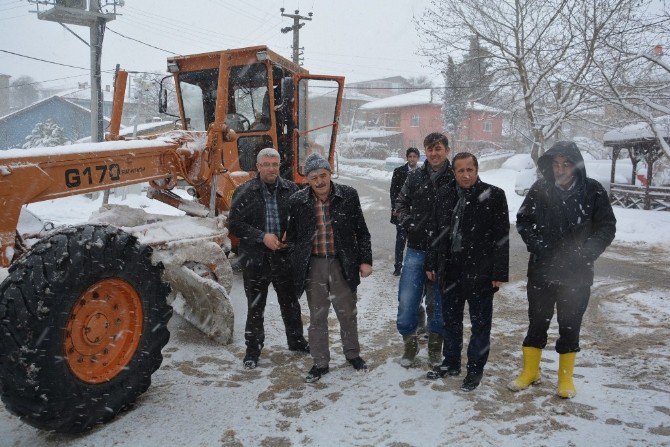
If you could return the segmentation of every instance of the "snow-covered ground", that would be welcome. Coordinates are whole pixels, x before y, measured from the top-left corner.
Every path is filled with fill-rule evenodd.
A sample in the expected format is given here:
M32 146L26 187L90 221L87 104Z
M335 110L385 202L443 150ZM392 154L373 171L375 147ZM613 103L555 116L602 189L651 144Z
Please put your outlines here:
M670 360L667 342L670 338L670 301L668 290L612 279L600 279L594 286L582 333L582 349L574 372L578 395L570 402L553 397L558 356L549 346L543 353L543 383L515 395L504 387L516 375L520 362L520 345L527 326L525 280L506 284L496 296L490 361L481 387L469 394L459 390L461 378L429 381L424 378L428 367L424 343L419 368L405 369L399 365L402 344L395 328L397 279L388 274L392 266L385 260L375 260L375 273L359 287L359 329L363 356L371 367L369 373L357 373L344 361L335 317L331 311L331 372L316 384L305 384L303 379L312 362L308 357L287 352L276 296L271 291L266 310L266 344L257 370L243 370L245 301L240 275L236 276L231 297L236 316L233 343L225 347L209 341L177 315L170 321L171 339L164 351L164 364L154 375L152 385L133 409L87 434L73 437L37 431L0 408L0 446L104 446L113 445L146 446L180 445L197 446L385 445L400 446L459 445L496 446L543 445L670 445ZM669 251L670 213L615 209L618 222L617 242L637 249ZM29 205L30 211L59 225L84 222L101 203L82 196ZM498 185L506 191L512 223L523 198L514 193L515 170L499 169L480 173L484 181ZM392 173L340 163L341 175L389 181ZM129 195L125 203L144 208L147 212L179 214L175 209L138 195ZM388 207L367 196L360 197L366 212ZM300 299L306 324L308 312L304 296ZM555 323L550 332L550 344L557 338Z

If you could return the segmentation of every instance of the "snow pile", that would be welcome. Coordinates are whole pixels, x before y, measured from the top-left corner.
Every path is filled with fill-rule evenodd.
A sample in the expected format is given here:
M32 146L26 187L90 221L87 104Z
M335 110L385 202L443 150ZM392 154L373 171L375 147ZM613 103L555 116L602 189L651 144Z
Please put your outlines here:
M522 171L526 169L534 169L535 165L530 155L531 154L516 154L509 158L502 164L502 168L507 169L518 171Z

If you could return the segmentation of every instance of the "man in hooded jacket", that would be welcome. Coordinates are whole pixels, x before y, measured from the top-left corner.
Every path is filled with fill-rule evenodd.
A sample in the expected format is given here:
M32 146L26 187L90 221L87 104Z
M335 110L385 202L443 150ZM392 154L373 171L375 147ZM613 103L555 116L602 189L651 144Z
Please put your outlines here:
M580 351L579 337L583 316L587 307L594 275L594 262L614 239L616 228L616 221L607 193L600 183L587 177L583 158L575 143L570 141L559 141L537 160L542 177L534 183L517 214L517 229L530 252L527 287L529 324L528 332L523 342L523 371L508 387L515 392L540 381L539 364L542 350L547 342L547 332L556 306L559 334L555 349L559 354L558 385L557 394L564 398L572 398L577 394L572 380L576 353Z

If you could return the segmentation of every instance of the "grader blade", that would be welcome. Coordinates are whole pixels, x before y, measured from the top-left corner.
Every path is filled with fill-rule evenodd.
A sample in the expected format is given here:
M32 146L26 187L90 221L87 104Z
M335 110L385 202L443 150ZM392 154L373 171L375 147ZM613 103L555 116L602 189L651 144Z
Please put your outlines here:
M209 337L225 345L232 341L234 314L228 295L232 285L232 271L229 261L219 246L213 242L193 244L188 241L180 241L158 248L154 248L153 260L162 262L164 267L163 280L169 284L172 290L168 298L175 312L179 314Z
M182 216L165 216L150 214L142 210L120 205L106 205L90 219L91 222L113 224L136 236L140 242L153 248L152 259L153 264L162 264L164 268L162 278L172 288L167 300L176 312L212 339L224 344L231 343L234 324L234 312L228 296L232 287L233 275L230 263L225 253L230 248L224 216L206 218Z

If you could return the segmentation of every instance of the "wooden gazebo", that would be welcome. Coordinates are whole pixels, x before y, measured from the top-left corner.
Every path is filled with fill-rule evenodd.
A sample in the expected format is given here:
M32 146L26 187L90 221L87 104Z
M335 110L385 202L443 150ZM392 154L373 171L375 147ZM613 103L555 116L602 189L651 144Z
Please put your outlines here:
M607 132L604 136L604 145L612 148L612 156L610 200L613 205L617 205L627 208L635 208L649 210L659 210L670 211L670 186L651 186L654 172L654 164L665 155L658 141L648 123L640 122ZM622 150L628 151L632 166L631 184L615 183L616 163ZM663 138L666 142L670 142L670 115L655 118L657 123L663 130ZM638 163L644 159L647 167L646 184L638 184L637 177Z

